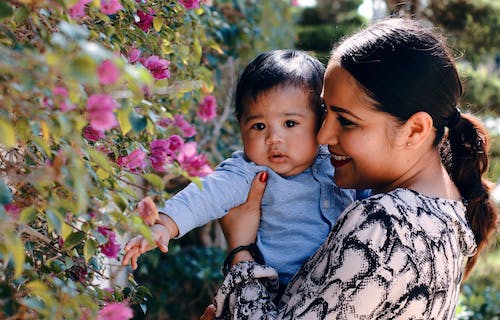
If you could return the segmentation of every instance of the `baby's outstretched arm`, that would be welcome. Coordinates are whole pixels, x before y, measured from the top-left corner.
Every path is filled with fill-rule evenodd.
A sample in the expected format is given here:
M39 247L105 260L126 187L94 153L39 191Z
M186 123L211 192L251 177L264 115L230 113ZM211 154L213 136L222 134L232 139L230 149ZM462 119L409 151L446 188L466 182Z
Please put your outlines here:
M150 198L146 198L138 205L139 212L145 223L151 226L151 230L154 243L152 245L142 236L137 236L128 241L124 249L125 254L121 264L126 265L131 264L133 269L137 269L137 261L140 255L155 248L158 246L162 252L168 252L168 246L169 240L175 237L179 234L179 230L175 221L165 214L158 214L156 207ZM152 214L150 213L156 211ZM155 217L154 219L150 217Z

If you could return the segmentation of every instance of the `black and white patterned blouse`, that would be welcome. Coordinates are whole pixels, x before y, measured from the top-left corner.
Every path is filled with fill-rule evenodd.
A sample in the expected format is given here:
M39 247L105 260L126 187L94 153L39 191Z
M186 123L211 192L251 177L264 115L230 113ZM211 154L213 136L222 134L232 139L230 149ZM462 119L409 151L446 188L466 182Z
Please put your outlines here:
M439 198L429 197L411 190L399 188L387 193L376 195L354 203L346 209L324 243L294 276L277 306L272 301L277 282L274 269L251 262L243 262L235 265L224 281L215 298L218 316L225 319L434 319L453 319L466 257L473 255L476 249L474 237L464 217L466 209L462 202Z

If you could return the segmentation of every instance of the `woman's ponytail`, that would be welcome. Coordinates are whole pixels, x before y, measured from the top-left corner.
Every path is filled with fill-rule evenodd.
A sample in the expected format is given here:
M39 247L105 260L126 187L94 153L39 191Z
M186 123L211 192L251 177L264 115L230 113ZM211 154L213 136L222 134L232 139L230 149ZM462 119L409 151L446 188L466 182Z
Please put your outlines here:
M450 121L448 134L449 150L451 154L447 156L448 161L447 168L453 180L460 192L467 202L466 218L474 234L478 249L473 257L469 258L466 264L464 279L467 278L476 263L480 253L486 246L490 237L495 232L497 221L497 208L490 195L493 185L494 184L483 176L488 169L489 136L486 130L479 119L470 114L460 114L458 109Z

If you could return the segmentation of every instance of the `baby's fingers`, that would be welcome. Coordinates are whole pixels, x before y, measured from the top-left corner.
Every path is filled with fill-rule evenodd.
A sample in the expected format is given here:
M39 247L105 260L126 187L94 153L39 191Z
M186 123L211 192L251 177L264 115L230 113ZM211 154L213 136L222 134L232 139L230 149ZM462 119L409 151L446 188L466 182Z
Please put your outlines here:
M125 251L129 251L130 250L134 247L138 247L140 245L141 241L144 238L141 236L137 236L128 241L124 249Z

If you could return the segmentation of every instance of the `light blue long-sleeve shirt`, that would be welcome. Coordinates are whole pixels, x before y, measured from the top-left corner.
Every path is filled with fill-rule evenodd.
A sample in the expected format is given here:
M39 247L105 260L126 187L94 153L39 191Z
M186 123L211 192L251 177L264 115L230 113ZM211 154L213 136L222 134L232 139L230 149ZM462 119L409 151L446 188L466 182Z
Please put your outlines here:
M247 160L243 152L237 151L230 158L223 161L212 174L202 179L203 188L201 190L193 183L167 201L160 211L169 215L178 225L180 237L189 231L208 222L222 217L232 208L246 201L252 180L259 171L267 171L269 176L262 202L262 215L257 240L257 244L262 253L267 265L275 267L278 271L281 284L286 284L301 266L316 250L324 241L342 211L353 201L366 196L365 191L357 194L355 190L338 188L333 181L334 169L330 162L328 150L320 148L313 165L301 173L293 176L282 177L267 167L258 165Z

